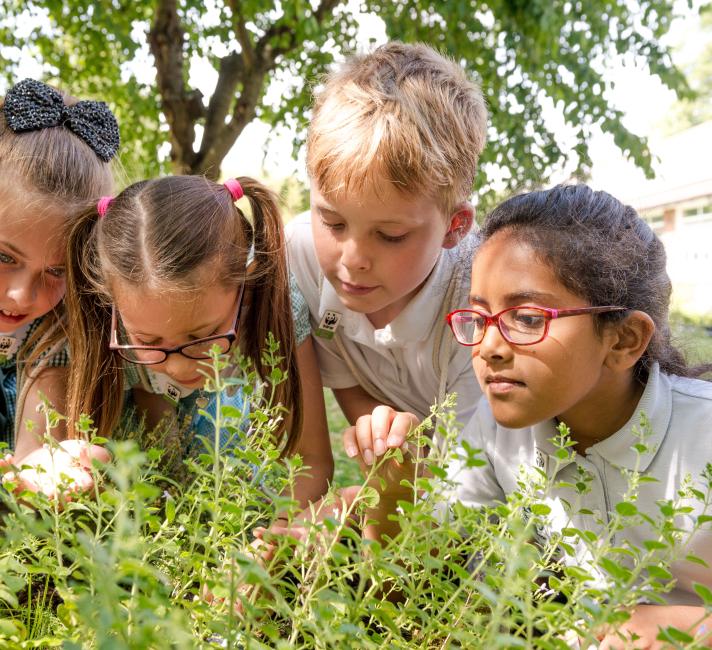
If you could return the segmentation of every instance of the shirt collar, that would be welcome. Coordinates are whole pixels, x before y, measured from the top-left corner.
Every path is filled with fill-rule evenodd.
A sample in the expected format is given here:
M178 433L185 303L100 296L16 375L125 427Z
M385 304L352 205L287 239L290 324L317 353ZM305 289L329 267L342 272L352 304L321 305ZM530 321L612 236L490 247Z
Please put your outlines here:
M659 366L656 362L650 370L646 386L633 414L623 427L606 439L590 447L588 451L596 453L612 465L629 470L646 471L664 440L668 430L672 412L672 395L669 379L659 370ZM554 466L556 447L549 440L559 434L554 419L535 424L532 428L537 447L550 456L549 467ZM645 439L641 440L642 427L641 420L642 413L646 416L649 426L645 432ZM649 450L639 454L634 446L642 441ZM562 469L568 462L560 465Z
M659 371L659 366L656 362L651 369L645 389L632 416L622 428L611 436L596 444L591 448L612 464L625 469L643 471L647 470L664 440L668 430L672 412L672 395L669 379ZM649 449L640 455L635 449L635 445L642 442ZM649 426L645 426L641 419L644 414ZM644 436L641 441L641 432Z

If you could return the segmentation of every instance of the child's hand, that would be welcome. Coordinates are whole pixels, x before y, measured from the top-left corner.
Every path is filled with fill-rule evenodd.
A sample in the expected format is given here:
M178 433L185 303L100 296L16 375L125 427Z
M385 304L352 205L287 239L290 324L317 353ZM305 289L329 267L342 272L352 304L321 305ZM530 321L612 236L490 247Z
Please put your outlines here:
M355 426L350 427L343 433L343 442L347 455L351 458L358 457L366 465L372 465L376 458L383 455L387 450L402 447L405 443L408 434L421 423L413 413L395 411L391 406L379 405L373 410L372 414L359 417Z
M46 444L21 459L15 459L7 455L2 463L9 471L2 476L3 483L17 483L16 491L42 492L49 498L67 496L73 492L86 491L94 487L94 478L91 470L94 459L104 463L110 461L110 454L105 448L76 439L62 441L52 449Z

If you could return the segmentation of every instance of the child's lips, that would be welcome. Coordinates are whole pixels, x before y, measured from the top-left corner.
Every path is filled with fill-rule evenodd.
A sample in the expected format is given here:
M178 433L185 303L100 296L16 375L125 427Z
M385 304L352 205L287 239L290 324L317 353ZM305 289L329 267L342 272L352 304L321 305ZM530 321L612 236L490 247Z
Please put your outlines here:
M373 291L377 288L377 285L371 286L354 284L343 280L340 280L341 285L344 292L349 294L356 295L365 295Z
M510 377L499 375L490 375L485 378L485 383L490 393L498 395L503 395L515 391L516 389L526 387L525 383Z
M0 309L0 321L7 323L14 324L18 324L27 318L27 314L22 314L8 310Z

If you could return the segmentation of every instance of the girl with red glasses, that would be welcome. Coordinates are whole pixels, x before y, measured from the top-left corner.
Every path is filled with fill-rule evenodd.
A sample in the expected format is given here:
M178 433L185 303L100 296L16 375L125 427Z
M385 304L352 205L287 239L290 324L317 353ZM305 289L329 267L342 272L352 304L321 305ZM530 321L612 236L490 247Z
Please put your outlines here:
M691 368L672 343L668 315L671 288L663 246L643 218L611 196L579 184L516 196L500 205L485 220L473 265L469 308L450 313L448 320L457 341L471 350L473 367L485 396L460 437L469 448L482 449L483 468L451 463L449 474L456 486L454 499L474 507L495 504L518 489L521 468L537 468L550 474L554 499L562 504L581 499L581 511L566 512L561 521L552 515L551 528L568 524L582 530L597 530L596 515L607 521L628 488L624 470L638 470L642 475L636 504L639 511L653 519L660 516L659 502L676 498L687 475L704 492L703 475L712 458L712 383L701 378L712 366ZM635 635L641 638L634 647L659 648L658 631L669 625L700 635L711 628L692 583L712 584L712 530L708 523L695 531L695 517L702 514L703 504L690 499L691 514L678 524L688 545L670 569L676 582L662 605L640 604L621 628L602 639L602 647L616 646ZM383 476L387 479L380 503L370 516L381 524L366 531L368 536L393 535L398 523L387 518L398 500L413 497L399 481L414 470L409 462L399 466L393 461ZM567 425L576 453L572 460L557 464L554 440L560 423ZM646 524L617 532L616 545L630 544L639 548L653 534ZM382 416L404 424L387 439L389 448L403 445L411 416L391 411ZM573 493L580 470L591 477L590 489L582 496ZM347 432L352 442L369 433L369 422ZM636 451L640 430L646 428L643 415L649 424L644 452ZM585 564L587 550L581 545L569 561ZM688 553L701 557L706 567L683 559Z

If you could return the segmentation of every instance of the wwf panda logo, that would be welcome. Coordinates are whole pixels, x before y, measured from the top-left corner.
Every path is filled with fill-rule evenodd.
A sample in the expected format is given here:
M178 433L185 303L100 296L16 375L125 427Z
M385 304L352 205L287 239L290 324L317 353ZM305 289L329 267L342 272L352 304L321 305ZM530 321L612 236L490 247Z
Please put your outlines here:
M178 402L181 396L178 388L170 384L168 384L166 388L166 394L173 402Z
M338 325L340 318L340 314L336 312L327 310L324 314L321 324L320 323L321 328L325 329L329 331L334 332Z

